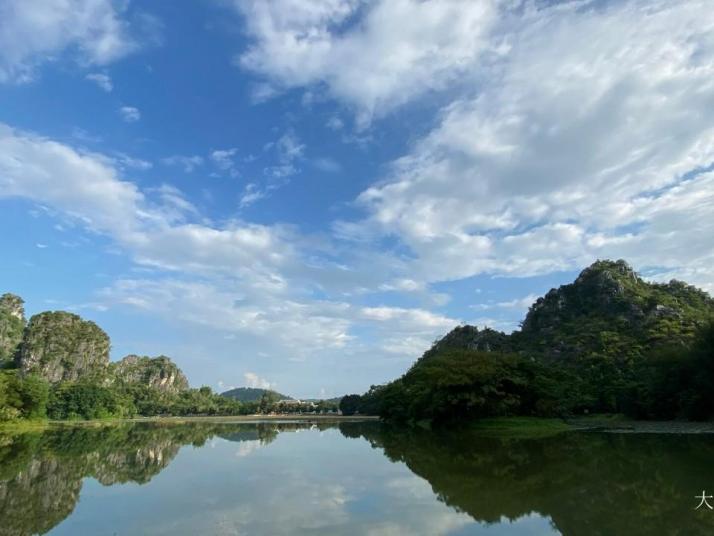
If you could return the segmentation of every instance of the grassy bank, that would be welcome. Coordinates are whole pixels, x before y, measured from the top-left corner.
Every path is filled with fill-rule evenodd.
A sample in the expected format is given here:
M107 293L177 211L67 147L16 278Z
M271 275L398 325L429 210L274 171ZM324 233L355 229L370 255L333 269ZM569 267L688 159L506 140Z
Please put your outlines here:
M129 419L116 419L112 418L92 420L23 420L0 422L0 432L17 433L32 431L42 431L52 427L69 426L108 426L131 422L147 422L171 424L180 424L201 422L212 423L241 423L298 421L308 423L377 420L377 417L365 416L316 415L283 414L269 415L255 415L227 416L196 416L140 417Z

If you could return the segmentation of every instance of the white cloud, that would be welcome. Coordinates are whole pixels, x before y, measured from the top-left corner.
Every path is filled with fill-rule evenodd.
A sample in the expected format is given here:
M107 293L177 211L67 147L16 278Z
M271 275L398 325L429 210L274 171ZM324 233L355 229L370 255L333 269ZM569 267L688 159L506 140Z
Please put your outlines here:
M383 352L398 355L405 358L415 358L428 349L434 340L455 327L459 324L458 320L441 315L422 309L380 306L381 307L363 307L359 313L363 320L374 323L377 330L377 344Z
M136 42L129 34L127 22L122 18L123 12L122 4L108 0L74 0L31 2L20 0L4 0L0 6L0 82L28 82L34 78L36 67L45 62L55 60L69 50L81 65L105 65L127 54L136 48Z
M0 197L17 196L30 198L40 203L48 204L80 220L90 227L102 232L110 232L123 236L131 236L141 221L141 212L139 208L145 204L144 196L134 184L120 180L116 170L110 165L111 159L88 153L80 153L65 145L33 134L17 131L0 123Z
M182 168L184 172L189 173L193 172L196 167L202 166L204 161L203 157L196 155L190 156L175 155L161 159L162 163L169 166L178 166Z
M86 79L95 83L99 87L106 92L111 92L113 89L113 84L110 76L105 73L90 73L85 76L85 80Z
M471 307L478 310L507 309L512 309L525 312L537 300L539 296L534 294L530 294L520 298L516 298L511 300L498 302L488 302L475 305Z
M443 88L456 81L459 74L489 48L487 33L496 16L495 0L455 0L451 1L383 0L367 3L356 0L331 0L305 3L293 0L235 1L234 5L243 15L254 44L240 55L238 62L242 67L262 74L277 87L309 87L324 84L330 94L355 107L360 125L367 125L374 114L379 115L428 91Z
M132 157L123 153L117 153L115 159L116 164L122 168L128 168L137 170L144 171L151 169L154 165L150 162L139 158Z
M483 273L523 276L581 267L598 257L623 256L638 265L659 268L661 273L703 274L714 250L709 216L693 220L686 211L702 214L712 211L704 177L682 183L694 171L708 168L714 161L714 14L705 0L679 2L632 0L602 3L438 2L333 0L308 4L277 0L235 3L244 16L253 44L239 56L241 66L264 75L275 87L302 87L311 93L324 88L328 94L356 110L361 125L429 92L440 92L445 103L433 129L392 165L384 179L362 193L358 200L369 214L363 222L339 222L335 227L340 237L368 243L388 234L415 258L406 268L410 278L420 282L457 279ZM690 239L697 239L700 249L688 247ZM340 128L341 122L330 120L329 127ZM701 284L712 285L700 276Z
M623 256L637 265L691 270L705 267L714 253L711 211L708 174L692 179L688 174L712 165L714 155L714 12L699 0L679 3L628 1L596 6L589 4L532 5L523 11L503 12L490 40L505 44L504 53L470 67L470 78L480 81L472 91L465 90L443 110L434 129L415 144L405 156L395 161L384 180L363 192L358 200L370 215L362 224L341 227L357 236L395 235L416 257L409 272L414 279L435 281L462 278L481 273L528 275L580 267L599 257Z
M209 156L214 165L220 170L227 173L232 177L237 177L239 173L235 166L234 158L237 152L237 148L231 148L227 149L219 149L211 151Z
M243 375L246 387L256 388L269 389L274 389L275 385L263 378L259 377L256 373L252 372L245 372Z
M280 93L277 90L269 84L262 83L256 85L251 92L251 101L257 104L262 103L274 97Z
M274 150L277 159L277 163L264 169L264 174L269 178L281 180L285 180L299 171L295 164L304 157L305 148L293 131L289 130L282 135L277 141L267 144L265 150ZM282 185L274 182L273 182L274 187Z
M383 284L379 288L384 291L405 291L407 292L424 291L426 286L422 283L408 278L402 278L391 282Z
M136 107L128 106L121 106L118 111L123 120L128 123L131 123L139 121L141 117L141 113Z
M244 266L250 267L250 273L260 272L265 280L294 253L289 229L229 222L220 228L190 222L196 211L175 187L166 185L143 193L134 183L122 179L116 167L116 160L96 153L80 152L66 145L0 124L0 197L25 197L63 212L92 230L113 237L118 244L133 254L136 260L145 264L172 270L186 270L204 273L242 273Z
M245 208L251 205L261 199L265 198L269 193L265 190L261 190L256 183L248 183L245 187L242 195L240 199L239 204L240 208Z

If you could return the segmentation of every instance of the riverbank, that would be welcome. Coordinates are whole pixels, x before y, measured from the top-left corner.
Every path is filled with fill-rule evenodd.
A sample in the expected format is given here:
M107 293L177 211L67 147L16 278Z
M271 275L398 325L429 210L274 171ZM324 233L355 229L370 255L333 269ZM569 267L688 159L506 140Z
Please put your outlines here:
M594 415L580 418L554 419L531 417L511 417L482 419L469 424L468 428L477 433L488 434L536 437L567 432L633 433L640 434L714 434L714 422L666 421L641 421L629 420L621 415Z
M522 437L539 437L567 432L581 432L659 434L714 434L714 422L660 421L638 421L628 420L622 415L595 415L586 417L561 419L553 418L519 417L486 418L470 422L453 428L464 429L477 434ZM125 423L186 424L195 423L236 424L266 423L264 422L283 423L297 422L309 424L350 422L379 421L379 416L310 415L300 414L273 414L269 415L255 414L235 416L190 416L138 417L130 419L111 419L56 421L46 420L17 421L0 423L0 432L17 433L43 430L54 427L95 427L117 425Z
M53 427L78 426L92 427L101 426L107 426L125 423L139 423L178 424L197 423L244 424L270 422L282 423L289 422L299 422L309 424L328 423L332 422L375 421L380 418L373 416L314 415L304 414L274 414L268 415L257 414L253 415L227 416L178 416L156 417L139 417L128 419L69 420L65 421L41 420L22 420L0 423L0 433L5 432L15 433L29 431L41 431Z

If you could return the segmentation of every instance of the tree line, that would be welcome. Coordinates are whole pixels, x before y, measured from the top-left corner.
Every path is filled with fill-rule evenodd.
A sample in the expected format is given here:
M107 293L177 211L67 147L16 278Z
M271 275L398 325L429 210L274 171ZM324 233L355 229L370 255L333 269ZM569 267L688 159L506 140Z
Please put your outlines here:
M417 421L450 422L487 417L514 416L563 417L596 413L621 413L636 419L672 419L705 420L714 418L714 322L710 321L698 329L690 345L660 346L651 350L641 359L633 360L601 355L592 355L571 359L545 359L517 353L488 352L463 348L443 348L420 359L400 378L385 385L374 386L364 395L349 395L343 398L341 408L344 414L375 414L392 421Z

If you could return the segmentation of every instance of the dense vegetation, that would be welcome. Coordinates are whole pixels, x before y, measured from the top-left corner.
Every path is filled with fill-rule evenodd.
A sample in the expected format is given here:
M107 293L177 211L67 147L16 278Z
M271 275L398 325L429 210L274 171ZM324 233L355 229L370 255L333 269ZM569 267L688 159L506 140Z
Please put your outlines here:
M305 412L318 413L337 411L337 403L317 402L294 403L289 397L272 391L245 389L219 395L206 386L196 389L189 388L188 380L178 366L167 356L150 357L130 355L117 362L109 363L110 339L99 326L76 315L62 311L46 312L33 316L26 325L22 298L6 293L0 299L0 422L21 419L52 419L57 420L123 418L139 416L235 415L278 412L285 413ZM237 400L236 393L247 396Z
M623 413L639 419L712 419L714 415L714 301L702 291L675 280L667 284L650 284L638 277L624 261L599 261L583 271L574 283L552 290L531 307L521 329L509 335L488 329L480 331L471 325L458 327L439 341L399 379L382 386L374 386L365 395L345 397L343 411L378 414L387 419L398 421L430 420L440 422L495 416L533 415L546 417L598 413Z

